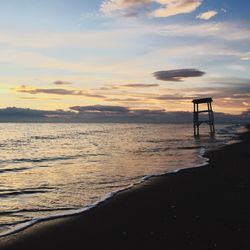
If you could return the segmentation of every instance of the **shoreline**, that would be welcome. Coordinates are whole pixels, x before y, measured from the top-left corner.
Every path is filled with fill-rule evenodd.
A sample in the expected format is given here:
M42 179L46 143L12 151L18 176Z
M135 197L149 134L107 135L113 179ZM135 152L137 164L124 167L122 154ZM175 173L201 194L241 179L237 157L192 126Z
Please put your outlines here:
M198 164L179 168L171 171L148 175L143 177L136 182L131 184L124 188L107 194L99 200L91 204L86 205L81 208L74 210L69 210L68 212L60 214L55 214L48 217L37 218L32 221L26 222L17 226L14 228L0 234L0 244L2 238L11 236L16 234L38 223L44 223L52 220L61 219L81 214L89 210L94 208L100 204L110 199L114 196L122 192L127 191L145 182L152 178L159 177L169 174L173 173L177 173L184 169L190 169L199 167L203 167L209 164L209 159L204 155L211 150L217 150L225 146L232 141L235 144L235 137L237 138L242 133L236 133L235 129L236 127L247 128L243 125L231 125L227 127L228 133L230 133L229 130L233 128L233 136L228 140L222 144L212 149L206 149L203 147L200 148L200 152L196 154L204 161ZM236 143L239 141L236 139Z
M75 210L69 210L69 213L51 215L50 217L41 218L35 219L32 223L31 221L26 223L21 224L15 228L0 234L0 246L1 248L1 244L2 238L5 242L5 238L14 236L27 229L41 223L47 223L51 221L64 219L70 217L74 216L79 215L88 211L89 210L94 208L105 202L107 202L115 196L120 194L120 193L132 190L138 186L151 179L161 177L170 174L177 173L180 171L195 168L203 167L209 164L209 159L205 157L205 150L204 148L204 152L198 154L200 158L202 158L204 162L196 165L187 167L179 168L170 172L166 172L155 174L145 176L138 181L124 188L110 193L108 193L101 199L91 204L82 207L82 208ZM226 144L223 146L219 146L212 150L217 150L220 148L225 146Z
M250 243L247 239L250 228L244 221L248 222L250 207L245 198L250 194L250 186L248 182L250 172L247 168L250 163L250 131L240 135L241 142L223 147L217 150L205 153L204 157L210 158L207 166L183 169L175 172L153 177L130 189L121 191L88 211L80 214L38 223L18 233L0 239L0 249L51 249L63 247L77 249L98 249L105 247L112 249L161 249L165 248L174 249L212 249L218 247L222 250L222 246L228 249L250 249ZM239 205L239 201L245 205L238 211L236 205ZM244 174L237 170L237 166L243 167ZM229 237L236 238L232 243ZM244 216L240 217L243 210ZM237 204L231 202L235 200Z

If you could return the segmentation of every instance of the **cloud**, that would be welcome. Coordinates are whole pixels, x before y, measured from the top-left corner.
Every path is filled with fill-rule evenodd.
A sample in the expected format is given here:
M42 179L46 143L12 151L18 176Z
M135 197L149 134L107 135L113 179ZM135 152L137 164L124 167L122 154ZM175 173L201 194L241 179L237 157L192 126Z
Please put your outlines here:
M165 103L164 104L169 106L172 103L178 104L183 103L182 107L184 107L183 110L188 110L183 106L187 104L193 99L197 98L201 98L212 97L214 100L215 111L220 111L227 112L231 114L238 114L248 108L250 103L250 79L238 78L213 78L212 77L201 79L204 86L200 85L201 87L196 88L192 87L188 88L182 88L176 96L176 100L174 99L175 97L174 91L168 91L171 93L168 95L156 96L155 99L160 100Z
M130 111L134 114L139 115L160 115L166 113L165 109L152 110L146 109L138 109Z
M235 99L240 99L238 100L244 99L249 100L250 94L250 79L240 78L210 78L203 79L203 83L209 83L210 87L188 88L182 89L185 94L191 93L195 97L203 95L210 95L218 99L228 98Z
M241 59L241 60L246 61L250 60L250 52L247 52Z
M208 20L217 15L218 13L218 12L214 10L209 10L211 11L204 12L199 14L196 18L199 19L204 20Z
M188 96L190 97L178 95L174 94L170 95L162 95L155 97L154 98L154 99L159 100L171 100L169 101L174 100L191 100L197 97L195 96Z
M248 26L241 22L214 22L210 22L194 24L189 23L185 24L169 24L164 26L164 27L157 31L159 35L169 37L183 37L187 38L188 37L192 38L199 37L211 37L215 38L219 40L234 41L238 41L245 40L249 42L250 38L249 34L250 30Z
M79 112L59 110L50 111L18 108L15 107L0 109L0 121L3 122L53 122L68 122L83 122L81 123L95 122L108 123L112 122L129 123L141 122L160 123L158 122L167 123L187 122L192 123L192 112L168 112L163 109L155 110L145 109L129 110L125 107L115 106L108 106L96 105L98 110L93 110L95 106L81 106L71 107L72 110L83 109L83 112ZM214 113L217 122L250 122L250 110L247 110L239 115L231 115L223 113ZM92 112L94 111L100 111L98 112Z
M38 98L36 97L20 97L20 99L29 100L38 100ZM40 100L40 99L39 98L39 100Z
M222 86L235 89L240 89L244 88L244 91L247 91L247 89L250 93L250 78L246 78L228 77L207 77L209 78L204 78L203 81L205 83L209 83L209 84Z
M76 106L70 107L70 109L75 111L82 112L88 111L97 112L112 112L125 113L129 112L129 109L127 107L117 106L112 106L98 105L95 105L91 106Z
M197 9L201 4L203 0L105 0L102 4L100 9L104 14L114 16L135 16L141 13L145 13L150 17L167 17L176 15L180 14L189 13Z
M144 9L146 5L150 4L151 0L105 0L101 5L100 9L104 14L113 16L134 16L138 15L139 12Z
M70 85L73 83L66 81L62 81L58 80L60 81L55 81L54 84L57 85Z
M221 8L221 11L225 13L227 13L227 10L225 8Z
M105 101L114 102L141 102L142 100L143 99L135 98L106 98Z
M24 85L23 85L18 88L15 88L14 91L22 93L35 94L45 94L62 95L81 96L97 98L105 99L106 97L102 95L89 93L85 92L81 90L74 90L64 89L60 88L54 89L29 88Z
M240 71L246 71L246 68L244 66L236 64L230 64L232 65L228 65L225 67L231 70Z
M102 91L111 90L118 90L126 88L148 88L157 87L160 85L158 84L151 84L137 83L133 83L131 84L121 84L107 85L104 87L99 88L99 90L104 90Z
M190 13L197 9L201 4L202 2L202 0L155 0L156 3L160 4L160 7L151 13L151 16L156 17L167 17L176 15L181 14Z
M50 100L59 101L63 99L58 98L54 97L56 98L47 98L33 97L28 97L24 96L26 97L19 97L19 99L26 100L38 100L39 101L44 100L48 101L46 100Z
M0 109L0 118L4 118L6 119L11 118L20 119L35 118L33 119L45 118L51 115L58 115L62 113L65 114L68 112L62 111L53 111L39 110L35 110L27 108L28 109L23 108L9 107L8 108L2 109Z
M200 77L204 75L206 73L196 69L176 69L176 70L158 71L153 73L154 77L159 80L165 81L182 82L183 80L183 78L194 77Z
M144 88L157 87L160 85L158 84L124 84L126 85L121 85L121 86L133 88Z

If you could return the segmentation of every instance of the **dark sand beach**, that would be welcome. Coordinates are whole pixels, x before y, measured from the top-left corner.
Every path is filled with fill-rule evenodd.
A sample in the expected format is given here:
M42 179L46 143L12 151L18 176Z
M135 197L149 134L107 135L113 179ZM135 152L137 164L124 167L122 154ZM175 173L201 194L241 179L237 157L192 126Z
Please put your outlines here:
M208 165L204 167L182 170L177 173L167 174L163 176L153 178L134 188L120 193L85 213L78 215L60 219L39 223L15 235L0 239L0 249L99 249L158 249L181 250L188 249L196 250L221 249L250 250L250 244L250 131L241 135L242 142L227 146L216 151L210 152L206 155L210 160Z

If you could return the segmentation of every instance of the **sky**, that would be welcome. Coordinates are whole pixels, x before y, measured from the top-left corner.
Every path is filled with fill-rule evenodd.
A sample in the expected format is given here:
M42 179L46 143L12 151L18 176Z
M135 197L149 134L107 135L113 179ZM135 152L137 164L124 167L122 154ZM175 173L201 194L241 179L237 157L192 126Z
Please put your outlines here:
M250 2L245 0L94 0L0 0L0 89L1 101L0 108L14 107L44 110L52 110L100 112L107 111L111 112L138 111L166 112L173 111L192 111L192 99L211 96L214 100L213 107L215 111L237 115L250 113Z

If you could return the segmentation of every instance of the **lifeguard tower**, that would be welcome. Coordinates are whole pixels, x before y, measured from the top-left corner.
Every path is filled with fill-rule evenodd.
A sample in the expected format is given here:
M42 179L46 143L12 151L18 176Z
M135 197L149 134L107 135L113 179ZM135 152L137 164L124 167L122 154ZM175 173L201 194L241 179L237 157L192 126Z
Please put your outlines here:
M211 97L209 98L195 99L192 101L194 105L193 122L194 132L194 136L198 136L199 134L199 126L203 123L207 123L210 127L210 132L211 136L213 136L215 132L214 123L214 117L212 107L212 103L213 101ZM208 120L199 120L199 114L201 113L207 113L208 115ZM207 109L203 110L199 110L199 104L207 104Z

